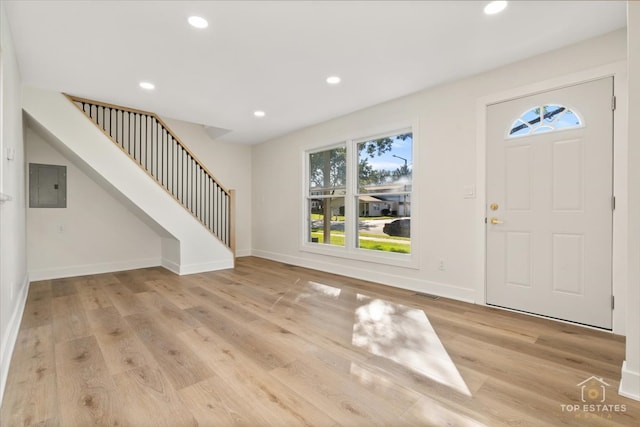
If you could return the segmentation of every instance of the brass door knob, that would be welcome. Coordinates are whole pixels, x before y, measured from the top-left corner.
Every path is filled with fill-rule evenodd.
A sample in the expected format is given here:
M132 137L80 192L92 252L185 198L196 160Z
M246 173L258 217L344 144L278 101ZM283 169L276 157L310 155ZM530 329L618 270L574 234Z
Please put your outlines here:
M493 224L503 224L503 221L498 219L499 218L494 217L490 219L490 223Z

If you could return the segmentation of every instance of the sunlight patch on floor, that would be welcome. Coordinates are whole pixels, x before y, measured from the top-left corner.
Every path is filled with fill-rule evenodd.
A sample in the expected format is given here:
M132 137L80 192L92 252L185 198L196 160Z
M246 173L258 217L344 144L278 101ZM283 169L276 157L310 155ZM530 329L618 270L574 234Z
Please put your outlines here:
M469 389L429 321L424 311L358 294L357 299L361 306L356 309L352 338L352 345L362 348L375 355L389 359L411 370L449 387L467 396L471 396Z
M341 293L341 289L332 286L326 285L317 282L309 281L305 284L311 289L300 292L296 298L295 302L299 302L307 298L313 297L324 296L328 297L332 299L338 299Z

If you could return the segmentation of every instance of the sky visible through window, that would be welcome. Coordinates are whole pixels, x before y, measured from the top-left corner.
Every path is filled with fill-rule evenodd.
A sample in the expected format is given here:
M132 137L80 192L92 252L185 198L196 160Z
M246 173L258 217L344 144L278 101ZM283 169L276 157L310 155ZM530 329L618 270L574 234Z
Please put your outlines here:
M552 131L556 130L581 126L582 122L577 114L564 106L555 104L549 104L533 108L522 114L512 125L509 133L509 137L513 137Z
M393 141L391 150L380 155L377 155L372 158L368 156L366 152L360 153L360 160L367 158L368 163L376 170L382 170L393 171L404 166L404 162L401 158L407 159L407 167L411 170L413 165L412 156L412 145L413 141L412 137L406 138L404 140L396 137L392 137ZM399 156L395 158L393 155Z

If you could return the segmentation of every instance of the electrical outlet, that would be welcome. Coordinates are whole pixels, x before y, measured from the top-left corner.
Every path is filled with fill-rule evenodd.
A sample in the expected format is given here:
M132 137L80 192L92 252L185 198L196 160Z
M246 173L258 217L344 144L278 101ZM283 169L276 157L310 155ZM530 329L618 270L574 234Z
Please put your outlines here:
M445 271L446 270L445 263L444 259L440 258L438 264L438 270L443 271Z
M64 225L58 225L57 228L58 233L64 233L65 229Z

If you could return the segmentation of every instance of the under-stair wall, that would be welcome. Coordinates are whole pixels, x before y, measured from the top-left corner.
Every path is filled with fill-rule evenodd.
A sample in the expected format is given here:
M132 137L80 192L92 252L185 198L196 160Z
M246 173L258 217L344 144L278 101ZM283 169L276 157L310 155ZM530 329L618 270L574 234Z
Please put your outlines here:
M53 141L63 150L69 151L83 167L83 171L89 174L98 176L108 183L109 191L117 191L119 198L124 198L165 231L169 238L162 238L162 265L179 274L187 274L233 267L234 255L229 243L234 240L229 236L226 243L217 238L206 225L199 221L191 210L187 210L174 196L146 171L137 164L78 108L64 94L25 87L23 94L23 109L33 122L49 135L48 140Z
M25 155L27 163L56 165L65 167L67 182L67 203L64 209L42 208L27 208L27 251L28 267L31 281L119 271L161 265L162 237L172 237L158 226L154 227L155 222L137 210L114 190L106 191L107 182L83 172L88 168L67 151L61 150L61 143L49 142L31 122L27 118L25 133Z

